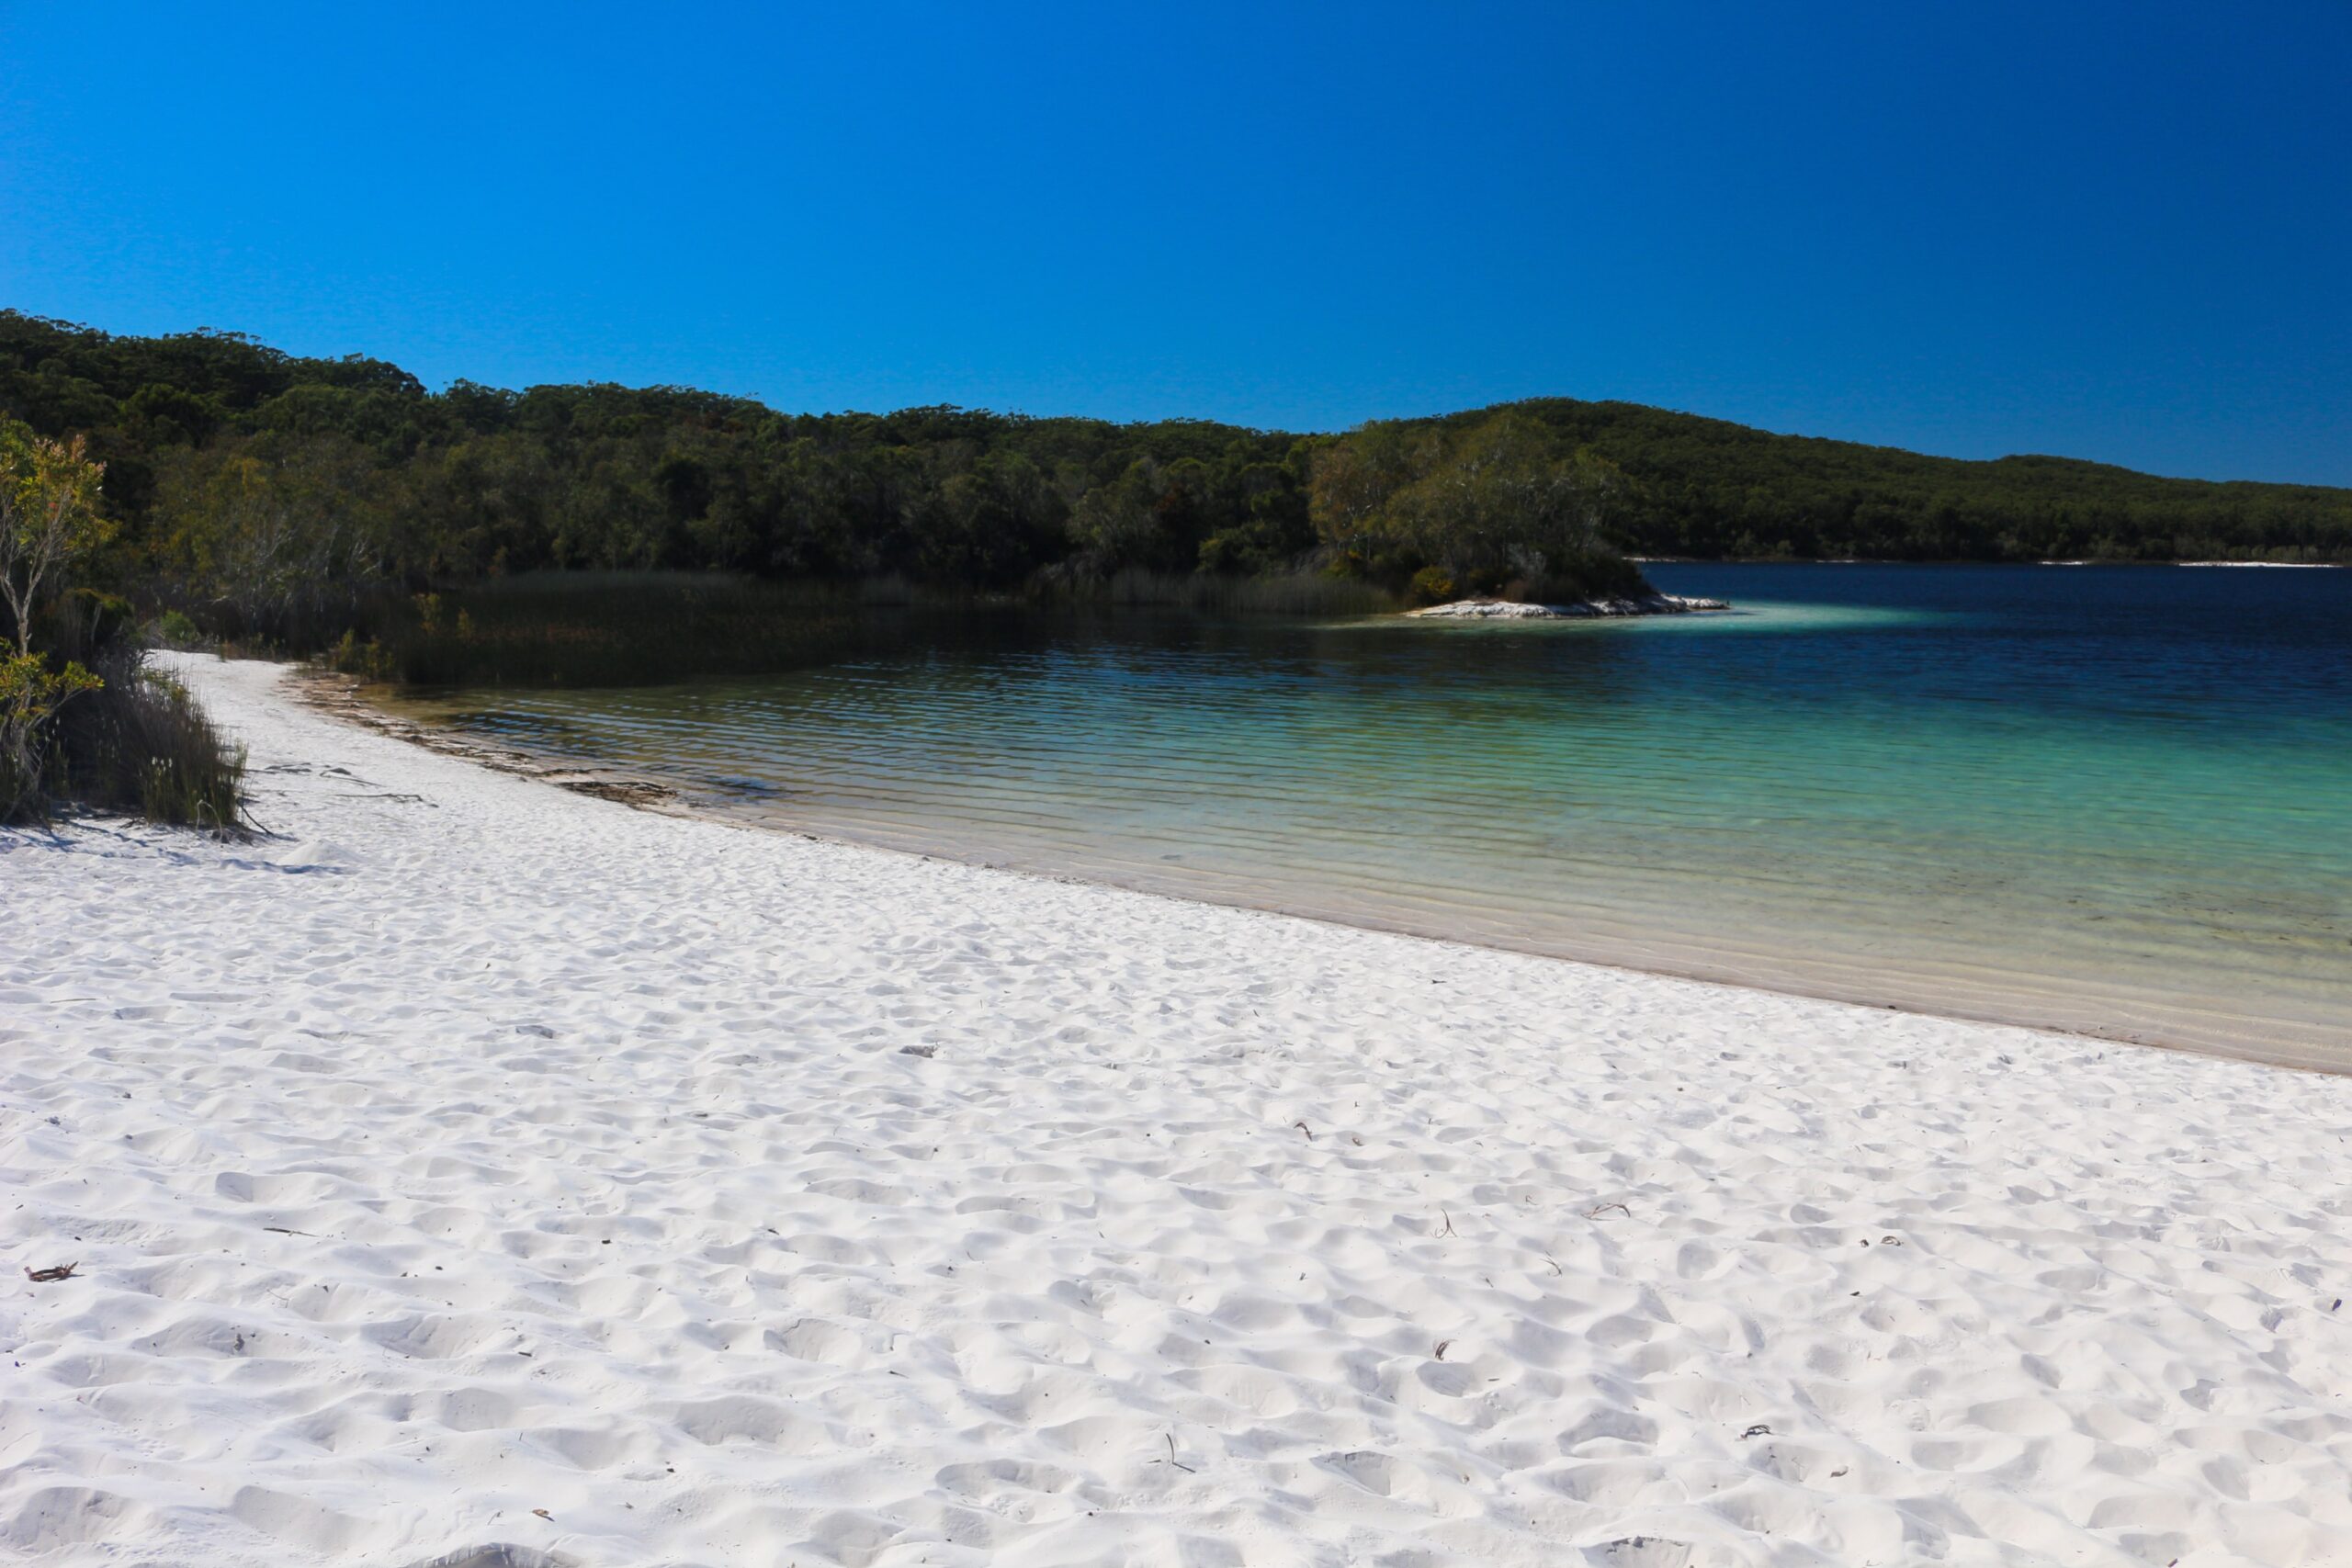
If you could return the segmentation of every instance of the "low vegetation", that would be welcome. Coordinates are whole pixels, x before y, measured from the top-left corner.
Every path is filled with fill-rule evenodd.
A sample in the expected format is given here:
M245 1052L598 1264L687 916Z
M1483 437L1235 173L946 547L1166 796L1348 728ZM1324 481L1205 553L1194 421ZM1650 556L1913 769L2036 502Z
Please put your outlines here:
M104 467L90 458L81 439L46 439L17 422L0 420L0 592L12 617L10 646L0 656L0 823L45 819L59 802L229 833L241 830L243 756L232 753L185 690L147 667L130 603L70 584L74 570L107 540L113 526L98 511Z
M249 827L243 804L243 752L230 746L182 684L147 663L147 643L127 601L82 590L71 594L57 619L56 647L75 656L71 662L90 671L93 687L60 710L53 723L54 748L44 781L46 796L81 809L115 813L235 836Z

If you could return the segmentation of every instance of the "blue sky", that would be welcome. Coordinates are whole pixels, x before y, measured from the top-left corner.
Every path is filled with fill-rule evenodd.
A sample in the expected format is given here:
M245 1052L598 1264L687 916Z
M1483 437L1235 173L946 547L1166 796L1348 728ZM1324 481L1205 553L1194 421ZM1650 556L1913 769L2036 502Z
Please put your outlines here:
M0 303L131 333L217 326L313 355L359 351L399 361L428 380L681 382L811 411L934 402L1128 419L1182 414L1303 429L1549 394L1656 402L1769 427L1975 457L2057 451L2168 473L2352 483L2352 6L1393 6L160 5L0 1Z

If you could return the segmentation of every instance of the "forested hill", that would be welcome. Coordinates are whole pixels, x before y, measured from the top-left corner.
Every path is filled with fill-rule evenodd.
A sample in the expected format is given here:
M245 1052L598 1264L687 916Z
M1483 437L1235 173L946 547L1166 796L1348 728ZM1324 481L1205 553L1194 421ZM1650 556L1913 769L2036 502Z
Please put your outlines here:
M786 415L752 400L681 389L554 385L515 393L461 381L438 393L380 359L295 357L238 335L206 332L137 339L0 310L0 411L48 434L87 432L119 527L111 571L202 589L258 616L365 581L424 581L546 567L699 568L834 578L895 573L921 581L997 588L1128 570L1259 574L1313 568L1435 590L1610 585L1617 554L1986 559L2056 558L2352 559L2352 490L2169 479L2053 457L1972 462L1759 431L1638 405L1544 399L1431 419L1378 423L1341 435L1294 435L1187 420L1130 424L931 408L880 414Z
M2321 486L2168 479L2080 459L2021 455L1982 462L1823 438L1778 434L1703 417L1625 402L1583 402L1562 398L1512 405L1540 417L1570 443L1593 446L1640 482L1625 528L1626 544L1645 556L1839 558L1936 560L2031 560L2087 558L2147 560L2224 558L2352 561L2352 490Z

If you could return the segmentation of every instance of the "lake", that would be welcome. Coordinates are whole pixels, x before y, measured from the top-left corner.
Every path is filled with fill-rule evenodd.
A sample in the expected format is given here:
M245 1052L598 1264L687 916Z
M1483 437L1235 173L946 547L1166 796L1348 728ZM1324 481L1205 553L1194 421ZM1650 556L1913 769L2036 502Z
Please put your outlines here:
M1663 590L1733 600L1733 614L1606 623L1462 624L1207 618L1167 613L899 615L838 660L789 672L655 687L420 692L401 705L430 720L662 778L708 808L831 836L1406 931L1850 999L2339 1067L2352 1066L2352 571L2264 570L1666 564L1649 570Z

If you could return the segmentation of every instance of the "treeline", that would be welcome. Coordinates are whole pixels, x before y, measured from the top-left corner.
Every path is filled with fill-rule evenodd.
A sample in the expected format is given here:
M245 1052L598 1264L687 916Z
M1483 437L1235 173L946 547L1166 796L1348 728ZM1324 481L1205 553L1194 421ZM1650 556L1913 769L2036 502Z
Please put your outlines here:
M1964 561L2224 559L2352 562L2352 489L2244 481L2218 482L2160 478L2109 465L2039 455L1972 462L1821 438L1781 435L1710 419L1629 403L1541 400L1512 406L1546 423L1564 444L1605 455L1634 482L1619 525L1623 542L1640 555L1720 558L1770 558Z
M115 566L125 577L180 585L251 626L328 616L354 585L395 580L416 585L545 569L718 570L767 577L861 579L886 576L979 589L1014 589L1057 571L1070 577L1128 570L1254 573L1288 567L1316 547L1307 498L1313 442L1196 421L1124 425L1082 419L1023 419L941 407L879 415L785 415L752 400L680 389L552 385L518 393L460 382L436 394L384 361L300 359L237 335L208 333L134 339L0 312L0 408L45 433L84 432L106 467Z
M101 570L243 630L289 636L334 622L357 594L544 569L715 570L788 579L902 579L981 591L1070 589L1125 573L1262 575L1307 570L1362 578L1403 593L1604 592L1639 581L1621 554L1974 559L2352 558L2352 491L2172 480L2051 457L1967 463L1844 443L1781 436L1635 405L1543 400L1436 419L1379 423L1341 436L1285 434L1188 420L1130 424L931 408L880 414L792 415L745 400L682 389L555 385L515 392L460 382L436 394L389 362L294 357L239 335L206 332L139 339L0 311L0 410L50 437L82 433L106 468L105 503L115 527Z

